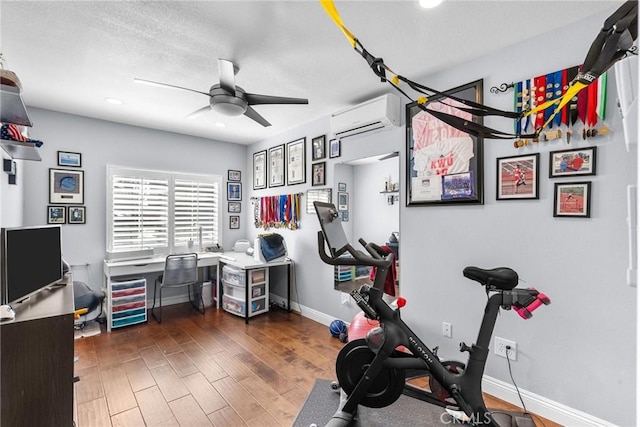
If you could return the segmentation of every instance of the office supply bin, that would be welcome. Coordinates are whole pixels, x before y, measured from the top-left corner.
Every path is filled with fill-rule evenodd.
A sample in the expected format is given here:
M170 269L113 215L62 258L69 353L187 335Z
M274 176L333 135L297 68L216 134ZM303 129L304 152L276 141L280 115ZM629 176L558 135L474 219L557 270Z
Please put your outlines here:
M246 276L246 271L242 269L238 269L231 266L225 265L223 267L222 276L223 282L225 282L234 285L240 285L244 286L246 282L245 280Z

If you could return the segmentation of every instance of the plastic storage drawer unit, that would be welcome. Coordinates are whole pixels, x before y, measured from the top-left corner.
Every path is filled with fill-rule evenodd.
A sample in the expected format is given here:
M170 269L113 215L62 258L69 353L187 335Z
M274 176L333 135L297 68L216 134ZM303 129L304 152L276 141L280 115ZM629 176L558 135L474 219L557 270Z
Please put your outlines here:
M223 266L222 276L223 282L234 285L239 285L244 286L246 282L245 277L246 272L242 269L237 269L227 265Z

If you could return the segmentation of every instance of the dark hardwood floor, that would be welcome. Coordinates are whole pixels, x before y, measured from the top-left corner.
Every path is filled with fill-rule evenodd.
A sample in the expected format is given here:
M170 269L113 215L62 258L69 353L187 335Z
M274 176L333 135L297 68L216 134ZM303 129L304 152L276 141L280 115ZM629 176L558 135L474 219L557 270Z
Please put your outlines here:
M75 340L75 372L81 379L75 383L74 418L78 427L139 426L291 426L317 378L335 379L334 362L342 343L330 335L327 327L296 314L277 311L255 317L246 326L243 319L220 310L209 309L204 316L192 310L188 305L175 305L163 309L163 324L157 324L151 317L148 323ZM493 398L489 406L510 410L516 408ZM537 425L552 427L555 423L536 418Z

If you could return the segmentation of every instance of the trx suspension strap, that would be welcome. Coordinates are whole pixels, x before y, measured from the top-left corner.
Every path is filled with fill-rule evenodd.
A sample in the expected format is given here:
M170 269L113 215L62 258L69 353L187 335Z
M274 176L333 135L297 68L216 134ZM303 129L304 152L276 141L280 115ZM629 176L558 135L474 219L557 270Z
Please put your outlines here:
M601 75L614 64L625 57L630 53L634 42L637 38L638 25L638 4L636 0L626 2L621 6L606 20L601 31L592 43L581 69L577 76L571 81L566 92L562 97L536 106L529 114L535 114L550 107L555 105L553 112L543 125L544 128L571 100L577 97L578 111L582 113L582 106L588 102L588 94L578 94L585 88L595 81ZM586 107L583 114L586 125Z
M536 138L542 129L554 121L555 117L571 102L577 102L577 95L616 62L628 55L633 44L637 37L637 1L633 0L626 2L606 20L601 32L594 41L585 59L582 72L572 79L568 76L568 88L557 98L545 100L546 82L541 82L543 87L531 88L531 97L539 98L541 88L542 92L542 101L527 111L515 112L508 112L492 108L466 100L461 100L445 93L434 90L418 84L395 73L385 65L383 59L374 56L367 51L362 44L344 25L332 0L319 0L325 11L347 38L351 45L367 62L369 66L382 82L387 82L406 97L413 101L399 86L399 82L403 81L411 88L424 95L417 99L417 105L423 110L455 128L473 135L491 139ZM519 120L526 116L525 126L519 132L527 131L529 116L534 116L534 133L529 135L505 133L455 116L427 109L425 105L429 96L449 98L462 102L469 107L454 107L478 116L486 116L495 115ZM573 104L567 108L567 124L573 120ZM389 80L386 76L386 70L395 75ZM544 110L554 107L553 112L545 114ZM553 76L554 88L557 77Z
M381 81L390 83L394 89L413 101L411 97L399 87L400 81L404 82L412 89L424 95L416 100L418 107L449 125L466 133L476 136L493 139L533 138L538 135L519 135L503 132L460 117L426 108L425 104L429 97L443 98L441 102L445 104L447 98L457 101L465 105L465 107L453 107L476 116L500 116L518 120L522 117L522 113L498 110L472 101L459 98L445 92L441 92L414 82L394 72L385 65L382 58L376 57L367 51L362 44L344 25L332 0L319 0L325 11L332 19L336 25L344 34L354 49L365 59L375 75L379 77ZM394 75L389 80L386 75L387 71Z

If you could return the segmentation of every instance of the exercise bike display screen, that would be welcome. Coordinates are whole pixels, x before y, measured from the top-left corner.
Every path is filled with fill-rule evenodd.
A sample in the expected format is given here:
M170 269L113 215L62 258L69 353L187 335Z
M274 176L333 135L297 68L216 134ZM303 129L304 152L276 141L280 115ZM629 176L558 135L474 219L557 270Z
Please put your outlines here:
M331 203L327 203L315 201L314 205L322 230L324 236L333 257L337 257L346 251L346 247L349 243L341 223L336 207Z

